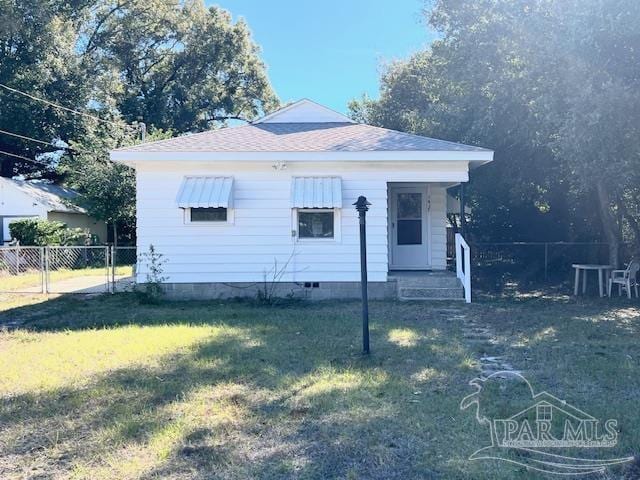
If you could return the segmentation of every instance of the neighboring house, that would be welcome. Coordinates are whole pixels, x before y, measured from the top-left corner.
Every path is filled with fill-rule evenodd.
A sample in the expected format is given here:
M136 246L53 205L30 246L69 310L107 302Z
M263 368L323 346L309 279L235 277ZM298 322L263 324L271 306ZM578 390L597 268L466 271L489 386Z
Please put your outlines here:
M305 288L312 297L353 297L359 295L360 270L358 217L352 204L363 194L372 204L367 215L369 296L388 297L398 294L398 271L444 271L446 267L446 188L468 181L470 169L493 160L493 152L485 149L408 134L353 122L347 117L308 100L301 100L247 125L216 130L118 149L111 152L111 160L132 166L137 172L137 230L138 252L145 252L152 243L163 256L167 291L174 296L216 297L252 294L266 282L278 281L281 293ZM450 290L437 292L435 296L462 298L456 278L440 273L437 287ZM144 265L138 266L138 281L145 281ZM424 298L427 292L413 292Z
M23 181L0 177L0 224L2 228L0 234L1 243L7 244L11 239L9 226L13 221L31 218L38 218L63 222L70 228L79 228L88 229L99 238L102 243L107 241L107 228L105 222L98 221L88 216L84 209L70 204L68 200L76 196L76 192L54 184L32 181Z

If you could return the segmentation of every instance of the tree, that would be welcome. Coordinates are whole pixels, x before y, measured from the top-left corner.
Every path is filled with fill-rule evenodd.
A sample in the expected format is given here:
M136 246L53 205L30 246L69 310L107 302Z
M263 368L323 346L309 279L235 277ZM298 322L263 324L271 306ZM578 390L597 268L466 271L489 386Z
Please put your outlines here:
M140 142L124 131L109 126L104 128L111 130L111 136L99 131L85 138L83 153L64 158L60 168L67 178L68 185L80 194L72 199L73 203L86 209L90 216L108 223L112 229L114 246L118 244L119 227L124 227L133 234L135 223L135 213L136 191L135 172L127 166L110 162L107 152L113 148ZM149 142L172 137L172 132L151 131L148 137Z
M430 11L430 23L441 35L429 48L405 61L392 64L383 75L379 101L364 99L351 105L354 117L389 127L489 147L496 151L495 162L475 173L470 192L473 214L472 233L482 240L557 240L576 239L597 240L602 234L610 245L610 262L617 262L617 245L622 236L638 231L638 199L631 193L637 189L639 140L633 118L638 118L640 100L639 69L640 37L634 32L640 20L640 4L631 0L538 0L525 2L508 0L437 0Z
M218 7L205 8L202 0L52 0L45 2L33 0L0 0L0 83L34 96L123 125L142 119L152 129L173 130L176 134L215 127L221 118L236 116L251 118L276 106L277 100L270 86L257 46L252 41L246 24L242 21L233 22L229 14ZM31 162L0 154L1 168L0 175L9 177L19 174L60 179L56 166L58 158L67 150L64 145L74 144L78 149L91 142L96 130L111 136L111 131L97 128L102 124L86 116L74 114L0 87L0 129L41 140L45 145L0 133L0 151L37 159L42 163ZM47 151L56 154L42 157Z
M264 65L259 58L259 49L252 41L246 24L241 20L233 23L229 13L217 7L206 8L201 0L180 1L176 0L134 0L126 2L104 2L91 28L93 33L85 48L100 56L102 62L117 70L122 84L116 96L118 108L128 122L132 122L142 117L146 123L160 129L179 132L208 130L216 119L227 116L239 116L249 119L276 106L277 102L266 75Z
M88 2L77 1L0 0L0 83L37 96L48 98L72 108L81 108L88 103L92 83L86 82L75 49L76 32ZM0 134L0 151L33 158L43 153L60 150L52 145L58 139L66 140L77 137L83 128L83 119L4 89L0 87L0 129L36 138L52 144L48 146ZM0 155L0 176L10 177L16 174L55 177L55 164L50 167L5 155Z
M95 160L83 159L83 162L74 162L78 172L72 175L72 184L80 195L73 202L86 209L89 215L97 219L107 222L113 230L114 245L117 245L118 233L118 224L135 225L135 174L129 167L102 160Z
M242 20L233 22L229 13L217 7L206 8L202 0L52 0L45 2L33 0L0 0L0 83L25 93L86 114L73 113L0 87L0 129L40 140L45 144L0 133L0 151L38 160L34 162L0 153L1 176L26 175L64 181L81 194L77 201L95 217L110 222L116 242L118 226L132 228L134 223L135 187L134 175L126 166L109 164L107 153L111 148L131 144L136 131L132 124L141 118L155 138L218 127L229 117L251 118L275 107L278 101L270 86L258 48L252 40L247 26Z

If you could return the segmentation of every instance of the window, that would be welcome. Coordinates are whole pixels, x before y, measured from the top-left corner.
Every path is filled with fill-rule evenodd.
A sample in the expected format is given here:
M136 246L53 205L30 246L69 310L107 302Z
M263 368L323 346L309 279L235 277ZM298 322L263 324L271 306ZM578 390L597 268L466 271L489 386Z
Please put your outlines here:
M398 193L397 198L397 245L418 245L422 244L422 194L416 192L412 193Z
M334 210L318 209L305 209L298 211L297 222L298 237L301 239L334 239L335 235L335 214Z
M190 222L227 222L227 208L190 208Z
M537 421L551 421L552 419L552 406L548 404L542 404L537 406Z

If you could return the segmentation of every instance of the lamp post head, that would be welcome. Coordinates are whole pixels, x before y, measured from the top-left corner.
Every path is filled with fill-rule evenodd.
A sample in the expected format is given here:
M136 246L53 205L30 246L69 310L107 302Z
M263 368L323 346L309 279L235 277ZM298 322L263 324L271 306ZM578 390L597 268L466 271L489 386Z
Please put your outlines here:
M360 215L364 215L368 210L368 208L371 204L371 203L367 201L366 197L362 196L359 196L356 202L353 204Z

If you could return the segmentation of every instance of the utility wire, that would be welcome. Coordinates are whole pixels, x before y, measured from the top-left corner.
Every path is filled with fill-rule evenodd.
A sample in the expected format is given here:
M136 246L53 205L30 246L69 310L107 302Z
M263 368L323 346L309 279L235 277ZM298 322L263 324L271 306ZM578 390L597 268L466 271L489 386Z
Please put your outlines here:
M42 144L54 148L69 148L67 147L56 147L55 145L50 142L48 142L25 136L11 132L10 132L0 129L0 133L8 135L22 139Z
M0 154L1 154L13 157L24 160L30 162L42 165L49 167L52 167L52 165L46 162L41 161L36 159L28 158L28 157L0 150ZM68 169L71 170L78 174L82 173L77 170L72 168Z
M0 129L0 134L4 134L15 137L25 140L35 142L41 144L60 150L68 150L80 153L84 153L86 154L92 155L96 154L85 150L83 150L68 146L59 146L52 143L26 136L7 131Z
M54 107L74 114L83 116L101 122L125 129L128 128L136 128L130 125L123 125L118 123L103 119L85 112L78 111L55 103L29 94L8 86L4 84L0 83L0 87L4 88L12 92L22 95L26 97L46 104Z
M29 158L21 155L10 153L11 152L0 151L0 154L2 154L13 157L17 158L36 163L44 164L47 162L37 161L39 160Z

